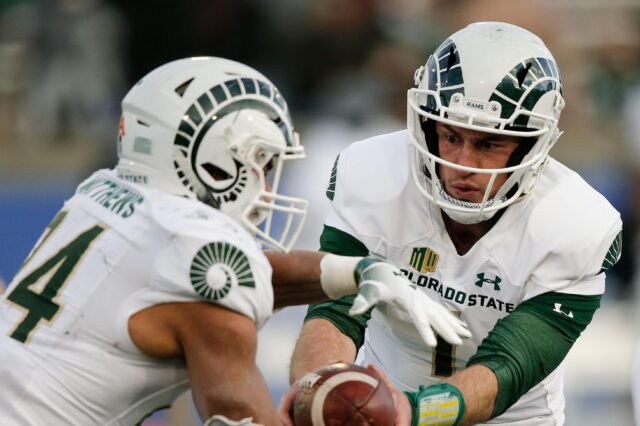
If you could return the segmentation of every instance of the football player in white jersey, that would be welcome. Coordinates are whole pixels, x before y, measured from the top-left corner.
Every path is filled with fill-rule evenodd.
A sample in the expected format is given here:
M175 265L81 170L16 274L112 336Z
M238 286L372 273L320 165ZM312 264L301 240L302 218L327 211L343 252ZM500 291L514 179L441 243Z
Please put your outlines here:
M291 378L293 382L309 371L338 360L375 364L408 396L400 401L403 410L411 410L414 425L493 424L526 425L563 425L562 362L572 345L591 320L604 291L606 271L620 258L621 215L577 174L548 155L560 135L557 125L564 104L560 74L552 54L538 37L523 28L500 22L473 23L450 36L415 74L416 87L408 90L408 129L354 143L337 156L326 193L332 206L321 237L321 250L343 255L377 253L393 261L417 288L440 301L467 323L474 336L457 347L442 342L434 348L423 345L411 324L391 306L380 306L360 318L345 315L350 299L311 305L292 357ZM295 383L280 404L281 415L287 416Z
M0 301L0 425L133 425L158 408L165 407L190 386L197 409L207 424L279 424L278 416L265 383L255 363L257 331L276 308L362 291L354 310L365 310L378 300L402 308L416 321L427 342L436 343L429 324L456 344L469 333L447 309L415 291L393 265L373 259L330 257L321 263L321 253L295 251L285 255L296 239L306 211L306 200L277 194L283 161L304 157L284 99L269 80L248 66L220 58L189 58L167 63L142 78L123 99L118 148L119 161L115 169L99 170L82 182L45 231ZM276 250L264 254L260 243Z

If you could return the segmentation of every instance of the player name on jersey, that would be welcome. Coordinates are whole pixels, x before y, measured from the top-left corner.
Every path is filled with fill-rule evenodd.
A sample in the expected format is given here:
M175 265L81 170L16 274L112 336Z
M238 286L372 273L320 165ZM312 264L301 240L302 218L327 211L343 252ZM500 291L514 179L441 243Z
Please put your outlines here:
M126 187L106 177L99 175L77 189L77 194L85 194L94 201L103 207L119 215L123 218L127 218L135 213L135 207L143 202L144 198L141 194L129 187Z

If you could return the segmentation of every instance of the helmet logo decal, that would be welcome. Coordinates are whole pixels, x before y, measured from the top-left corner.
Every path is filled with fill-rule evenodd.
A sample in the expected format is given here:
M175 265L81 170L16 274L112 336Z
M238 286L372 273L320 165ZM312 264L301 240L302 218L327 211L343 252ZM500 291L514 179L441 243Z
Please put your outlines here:
M450 39L443 43L429 59L427 63L427 71L429 74L429 90L439 91L441 97L441 101L444 106L449 106L451 96L455 93L461 93L464 97L464 81L460 64L460 58L455 44ZM435 101L431 99L428 102L427 108L434 110L436 109Z
M254 95L256 100L255 106L259 108L259 100L264 97L276 103L280 108L283 115L288 116L288 108L286 103L276 88L265 82L258 80L247 78L239 78L230 80L215 86L200 96L195 103L188 108L179 125L179 130L174 139L174 144L189 148L192 138L196 132L196 128L203 122L203 117L200 112L201 109L206 117L215 107L222 108L236 97L243 95ZM275 117L273 121L278 121Z
M541 57L528 59L517 64L503 79L497 86L491 96L489 101L496 101L502 105L501 118L509 118L518 107L531 112L541 97L548 92L557 91L562 94L560 77L557 66L554 61ZM526 127L530 116L522 115L515 120L514 127Z
M190 269L190 281L197 294L208 300L218 300L226 296L231 290L234 285L255 288L255 282L249 260L242 250L231 244L220 242L215 242L202 246L193 258Z
M234 161L236 169L233 175L235 177L228 185L221 189L212 188L208 186L212 200L218 205L228 202L236 201L238 197L246 186L248 177L247 170L240 162Z
M527 61L526 65L519 70L516 75L518 82L518 87L522 87L524 81L532 65L532 63Z
M200 143L212 125L227 114L235 110L246 107L253 107L257 109L264 109L261 98L266 98L275 103L282 110L278 113L288 118L288 106L276 88L267 82L249 78L233 78L217 85L201 95L197 99L187 110L180 121L174 140L174 148L185 161L173 161L176 172L183 185L193 192L194 186L191 180L198 174L195 162L196 155ZM235 201L246 185L247 179L247 170L242 164L235 161L236 171L232 174L236 178L222 189L207 185L200 179L217 203ZM287 133L286 126L280 117L273 117L274 110L270 110L270 116L282 129L288 143L291 138ZM244 99L233 99L241 96ZM247 100L247 96L253 97Z
M133 150L135 152L136 152L147 155L151 155L152 153L152 144L151 140L148 139L143 137L137 137L134 139Z
M193 81L195 77L193 77L184 82L174 89L174 92L180 96L181 97L183 97L187 89Z

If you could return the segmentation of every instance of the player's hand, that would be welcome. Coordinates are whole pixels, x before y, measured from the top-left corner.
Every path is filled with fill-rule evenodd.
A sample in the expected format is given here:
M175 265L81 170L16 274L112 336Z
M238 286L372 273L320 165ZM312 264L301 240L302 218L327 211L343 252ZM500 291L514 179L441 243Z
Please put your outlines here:
M377 373L381 380L384 382L391 392L396 412L396 418L394 422L394 426L407 426L412 424L412 407L406 395L396 387L392 381L379 369L370 363L367 368Z
M292 411L295 397L299 388L297 380L282 396L278 408L278 414L284 426L294 426L292 418Z
M407 312L422 338L426 344L433 347L437 345L434 330L444 339L451 344L462 345L462 337L471 337L470 331L466 328L466 324L454 315L442 305L428 297L425 293L414 288L410 282L397 267L378 257L368 256L358 262L355 273L358 286L358 293L349 312L350 315L362 314L378 303L385 303Z

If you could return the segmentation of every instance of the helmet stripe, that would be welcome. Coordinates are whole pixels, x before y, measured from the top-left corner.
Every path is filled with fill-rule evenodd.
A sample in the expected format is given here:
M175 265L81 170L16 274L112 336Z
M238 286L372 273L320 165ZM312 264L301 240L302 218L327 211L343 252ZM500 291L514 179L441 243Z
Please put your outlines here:
M202 94L197 100L198 103L202 109L206 116L213 109L213 105L211 100L207 93Z
M277 89L264 81L248 78L234 78L213 87L198 98L196 102L190 106L179 124L174 140L174 148L180 152L186 160L190 158L191 167L195 172L195 154L202 139L212 125L218 120L230 112L243 108L255 108L264 111L281 129L288 144L293 144L290 134L291 130L281 116L287 117L289 122L291 121L286 102ZM240 99L233 103L233 98L246 94L271 99L281 111L274 111L273 107L266 108L259 100L251 99ZM183 184L193 191L193 186L188 180L186 171L178 162L174 162L175 169L182 179ZM210 116L212 111L223 103L228 104L217 110L215 116ZM201 115L200 108L205 115Z
M456 45L450 40L446 40L436 51L434 55L430 57L427 63L427 72L429 72L429 89L435 91L439 91L441 99L441 103L445 106L449 106L451 96L456 92L464 94L464 80L460 63L460 59ZM435 110L436 106L433 100L429 98L427 108Z
M180 131L189 135L189 136L193 136L195 132L195 130L190 124L187 120L183 119L182 120L179 126L179 131Z
M501 114L501 118L509 118L514 112L518 104L523 110L532 111L541 97L547 92L557 90L561 93L561 86L556 65L553 61L541 57L539 58L531 58L517 64L502 80L496 87L489 100L498 102L502 105ZM530 117L523 115L518 117L514 124L519 127L526 127ZM523 77L522 84L518 84L518 75ZM524 76L525 68L529 68Z
M218 85L209 90L213 95L215 100L217 103L221 103L225 101L227 97L226 93L222 87L222 85Z
M247 94L256 94L257 92L255 85L255 80L247 78L242 78L241 81L244 88L244 92Z
M231 99L232 98L238 96L242 94L242 90L239 84L238 80L233 79L235 80L230 80L224 83L229 91Z
M202 121L202 117L199 112L195 105L191 105L191 107L187 110L186 114L191 121L196 125L199 125Z

